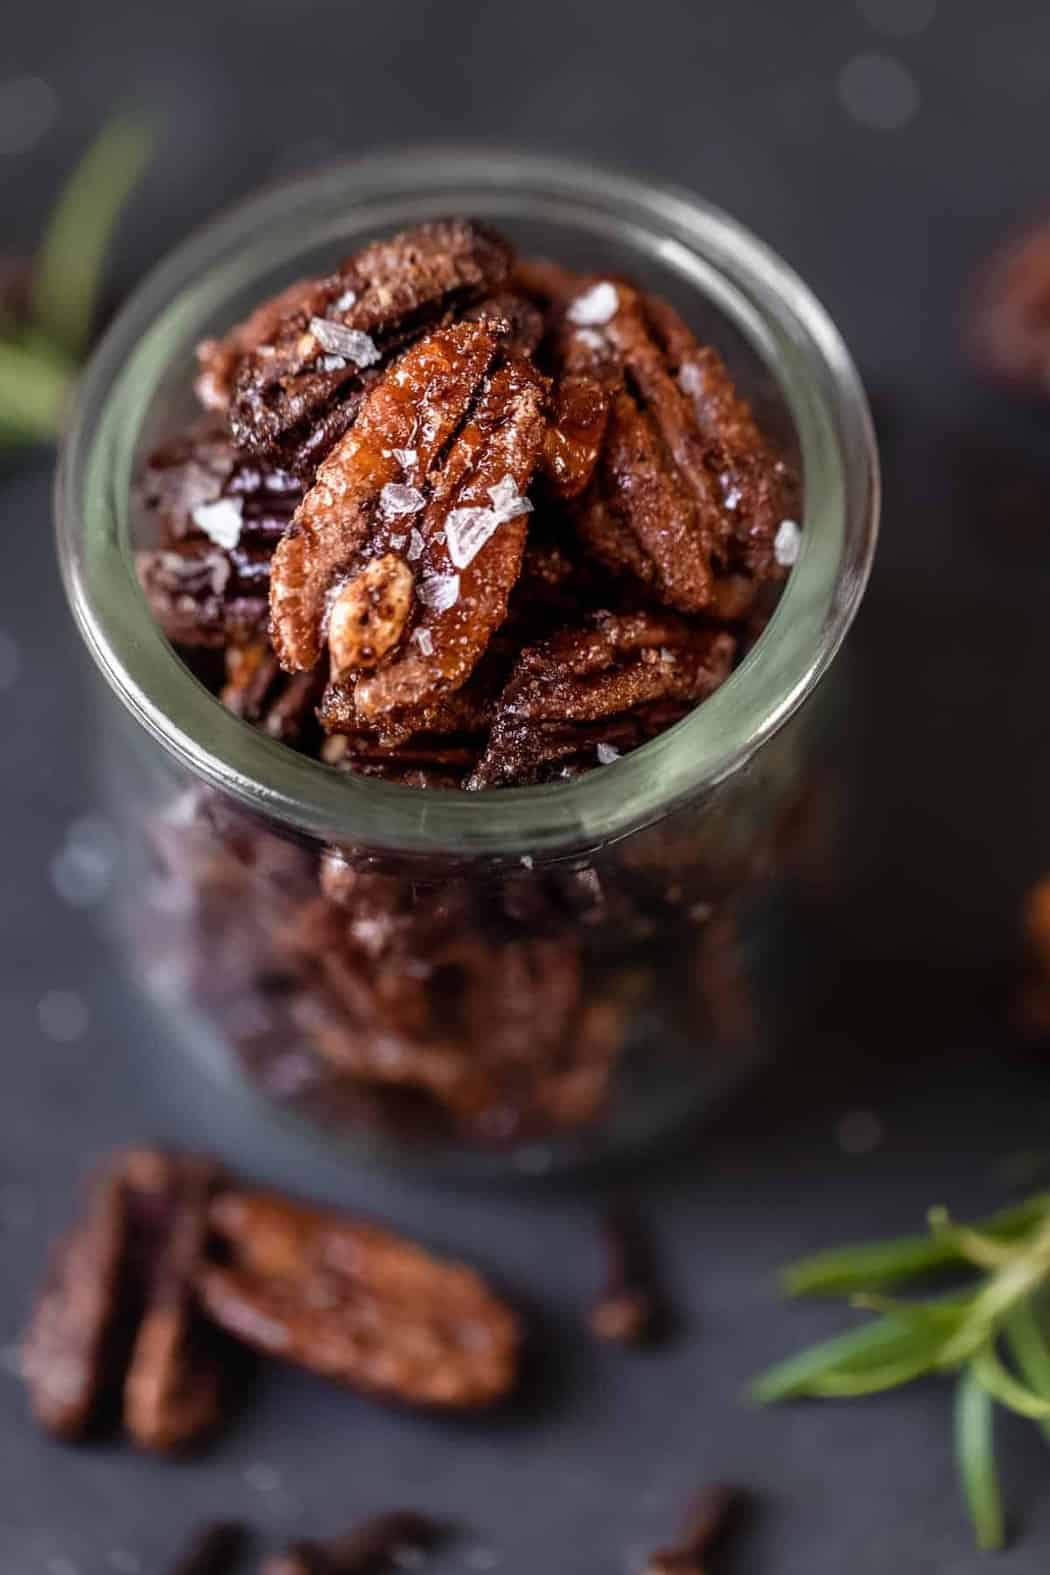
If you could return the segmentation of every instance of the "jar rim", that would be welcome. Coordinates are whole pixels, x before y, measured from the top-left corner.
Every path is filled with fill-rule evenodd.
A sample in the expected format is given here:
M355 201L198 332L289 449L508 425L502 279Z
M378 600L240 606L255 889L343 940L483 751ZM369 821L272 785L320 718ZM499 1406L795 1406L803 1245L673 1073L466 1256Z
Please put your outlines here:
M743 226L696 195L579 162L523 152L425 146L369 154L266 189L191 235L140 286L111 325L82 377L58 466L56 510L60 557L68 596L82 635L110 687L142 726L197 778L292 831L338 845L437 857L551 858L589 851L663 817L741 768L802 704L829 667L855 615L869 575L878 528L879 476L870 413L851 355L821 304L788 265ZM266 736L226 711L184 664L158 627L135 575L130 535L131 483L145 409L196 321L215 311L264 264L272 270L363 218L374 232L448 212L557 219L598 233L623 234L675 270L740 331L778 385L798 436L803 472L802 548L767 630L722 687L674 726L615 762L564 782L475 793L405 787L333 769Z

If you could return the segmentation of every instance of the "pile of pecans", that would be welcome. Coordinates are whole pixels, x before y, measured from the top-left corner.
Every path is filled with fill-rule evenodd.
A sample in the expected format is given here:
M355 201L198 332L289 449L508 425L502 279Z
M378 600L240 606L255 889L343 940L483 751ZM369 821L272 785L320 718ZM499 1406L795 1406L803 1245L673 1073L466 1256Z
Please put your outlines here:
M149 458L141 491L156 546L139 553L139 577L163 630L211 680L230 710L276 737L342 768L419 787L472 789L541 783L608 763L662 731L715 690L765 623L776 588L799 551L797 480L757 425L715 349L700 345L672 308L630 284L517 257L503 237L474 222L450 218L368 245L325 277L296 282L224 336L199 347L200 422ZM221 673L200 655L221 652Z
M199 422L152 455L141 478L142 503L155 546L139 553L139 576L162 628L227 707L246 722L338 769L419 788L472 790L545 783L609 764L671 725L719 686L764 625L799 544L796 478L758 427L715 350L699 344L670 307L629 284L516 257L505 239L472 221L446 219L368 246L326 277L297 282L225 336L199 346ZM700 859L690 827L668 823L630 841L609 861L491 869L400 863L351 846L318 851L286 841L215 794L196 788L149 818L153 873L131 927L145 962L206 1011L262 1092L330 1125L490 1147L574 1134L605 1116L631 1025L654 999L682 1017L682 1042L723 1044L706 1019L736 988L725 901L754 883L773 829L710 827L718 856Z
M451 1410L483 1409L508 1395L517 1378L520 1337L518 1318L471 1268L439 1259L388 1230L277 1195L242 1188L208 1159L137 1148L108 1160L91 1183L80 1220L57 1246L22 1349L22 1368L37 1423L62 1439L79 1440L118 1422L138 1447L168 1455L207 1440L232 1415L244 1366L237 1352L249 1349L292 1362L368 1395L413 1406Z

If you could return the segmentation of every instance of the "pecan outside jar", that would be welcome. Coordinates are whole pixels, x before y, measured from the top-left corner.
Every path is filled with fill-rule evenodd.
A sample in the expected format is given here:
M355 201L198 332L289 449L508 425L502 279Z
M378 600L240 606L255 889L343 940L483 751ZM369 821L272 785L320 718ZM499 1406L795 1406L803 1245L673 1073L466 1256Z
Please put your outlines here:
M173 1032L214 1066L355 1154L376 1150L531 1170L617 1152L664 1133L727 1088L778 1033L785 906L804 824L835 766L838 706L827 676L863 593L876 535L878 478L868 411L855 370L834 326L797 276L745 229L695 197L549 157L439 149L373 155L266 191L190 239L148 279L111 328L85 374L59 468L58 527L65 583L78 624L109 690L98 729L101 775L125 853L113 909L124 953ZM373 236L452 213L492 220L526 253L548 255L591 272L631 275L678 306L699 337L717 345L762 422L800 467L804 492L802 550L768 628L724 686L677 725L631 754L563 784L472 793L421 790L339 772L274 741L226 712L166 642L135 579L133 554L146 540L133 485L145 454L190 418L194 347L294 278L320 271Z

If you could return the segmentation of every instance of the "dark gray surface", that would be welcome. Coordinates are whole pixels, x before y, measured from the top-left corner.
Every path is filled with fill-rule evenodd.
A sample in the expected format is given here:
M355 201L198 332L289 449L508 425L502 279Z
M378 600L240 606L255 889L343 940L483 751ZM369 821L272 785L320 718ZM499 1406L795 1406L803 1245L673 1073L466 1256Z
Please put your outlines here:
M853 647L859 682L853 722L865 759L842 955L814 1027L693 1146L644 1179L684 1329L667 1351L643 1355L594 1350L575 1331L597 1270L585 1187L479 1194L338 1171L215 1096L120 985L88 914L57 897L49 868L71 821L89 809L81 654L62 608L50 551L47 461L27 464L0 484L11 562L0 580L0 681L19 663L6 694L0 821L8 827L0 926L6 1035L0 1140L0 1343L14 1338L47 1232L62 1219L81 1162L104 1146L153 1134L215 1148L253 1173L353 1203L478 1257L533 1300L547 1354L534 1400L501 1424L448 1425L385 1413L308 1381L276 1373L232 1435L202 1463L167 1467L114 1450L63 1452L32 1432L14 1381L6 1379L0 1429L0 1566L6 1575L89 1575L159 1568L188 1524L212 1512L243 1514L271 1532L337 1529L359 1513L400 1501L442 1510L475 1530L441 1568L481 1569L490 1550L508 1575L604 1575L666 1535L692 1486L716 1476L750 1485L761 1510L735 1564L752 1575L959 1575L982 1568L958 1503L950 1451L948 1392L939 1385L862 1404L750 1412L737 1396L756 1367L840 1322L837 1309L777 1306L770 1271L788 1255L841 1237L909 1228L937 1198L966 1211L999 1201L1003 1157L1046 1142L1050 1071L1014 1056L1002 1020L1019 893L1047 855L1050 754L1045 699L1050 481L1044 419L978 387L957 356L959 295L974 263L1014 220L1045 204L1050 13L1033 5L951 0L921 33L894 38L849 4L649 0L643 5L297 4L186 0L175 7L22 5L7 18L1 78L38 73L54 86L59 118L35 148L0 159L5 240L28 244L60 173L105 111L128 96L168 118L164 148L122 238L116 273L126 284L191 226L254 184L319 156L422 137L495 139L570 149L692 185L748 221L797 265L835 314L874 390L884 429L888 505L880 561ZM1046 1448L1033 1427L1002 1426L1010 1501L1024 1536L996 1567L1012 1572L1044 1570L1050 1527ZM918 113L897 130L869 129L844 110L836 84L851 58L875 52L903 62L919 89ZM875 1152L850 1158L836 1142L836 1124L848 1109L875 1110L886 1132ZM73 1043L56 1042L40 1025L55 1020L54 991L74 992L90 1018ZM865 0L866 15L928 12L925 0Z

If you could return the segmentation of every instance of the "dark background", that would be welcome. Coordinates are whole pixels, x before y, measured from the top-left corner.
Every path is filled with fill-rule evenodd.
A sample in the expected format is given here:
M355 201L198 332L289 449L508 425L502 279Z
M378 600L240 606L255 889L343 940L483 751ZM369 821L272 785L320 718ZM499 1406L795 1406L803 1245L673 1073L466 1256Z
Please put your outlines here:
M882 437L886 485L884 534L871 591L851 646L856 683L850 721L862 769L837 963L813 1007L813 1026L691 1145L643 1177L683 1329L668 1349L642 1355L594 1349L576 1331L598 1268L586 1185L482 1193L338 1170L212 1092L120 985L89 909L105 880L70 882L69 842L106 850L85 773L84 656L61 605L49 534L49 455L28 458L0 475L7 558L0 583L4 855L0 931L5 1061L0 1112L0 1343L14 1340L44 1245L86 1157L113 1143L155 1135L215 1148L253 1173L353 1203L483 1261L532 1298L548 1353L536 1398L500 1424L447 1425L386 1413L302 1378L277 1373L232 1435L201 1463L169 1467L116 1451L66 1452L41 1440L26 1423L10 1345L0 1418L0 1564L6 1575L153 1575L192 1522L220 1511L253 1519L271 1536L335 1531L363 1512L403 1502L447 1512L469 1530L439 1569L589 1575L625 1569L669 1533L690 1490L715 1477L751 1487L759 1510L732 1566L753 1575L961 1575L979 1569L953 1477L949 1390L936 1384L860 1404L749 1411L738 1392L754 1369L843 1321L838 1309L778 1305L771 1270L791 1254L841 1238L913 1228L934 1200L967 1212L999 1203L1012 1157L1049 1146L1050 1065L1017 1049L1007 1023L1020 896L1049 853L1046 593L1050 579L1050 470L1046 415L978 384L958 349L962 296L975 266L1012 226L1049 205L1050 12L1040 5L918 0L775 4L770 0L407 4L182 1L175 6L27 4L7 10L0 61L0 200L4 248L30 249L61 177L108 111L131 103L163 123L161 150L122 230L111 277L119 293L188 230L252 187L325 158L428 137L568 150L691 186L750 224L799 268L836 317L869 383ZM1008 1420L1000 1428L1017 1544L995 1566L1011 1573L1045 1570L1050 1527L1050 1457L1035 1428Z

